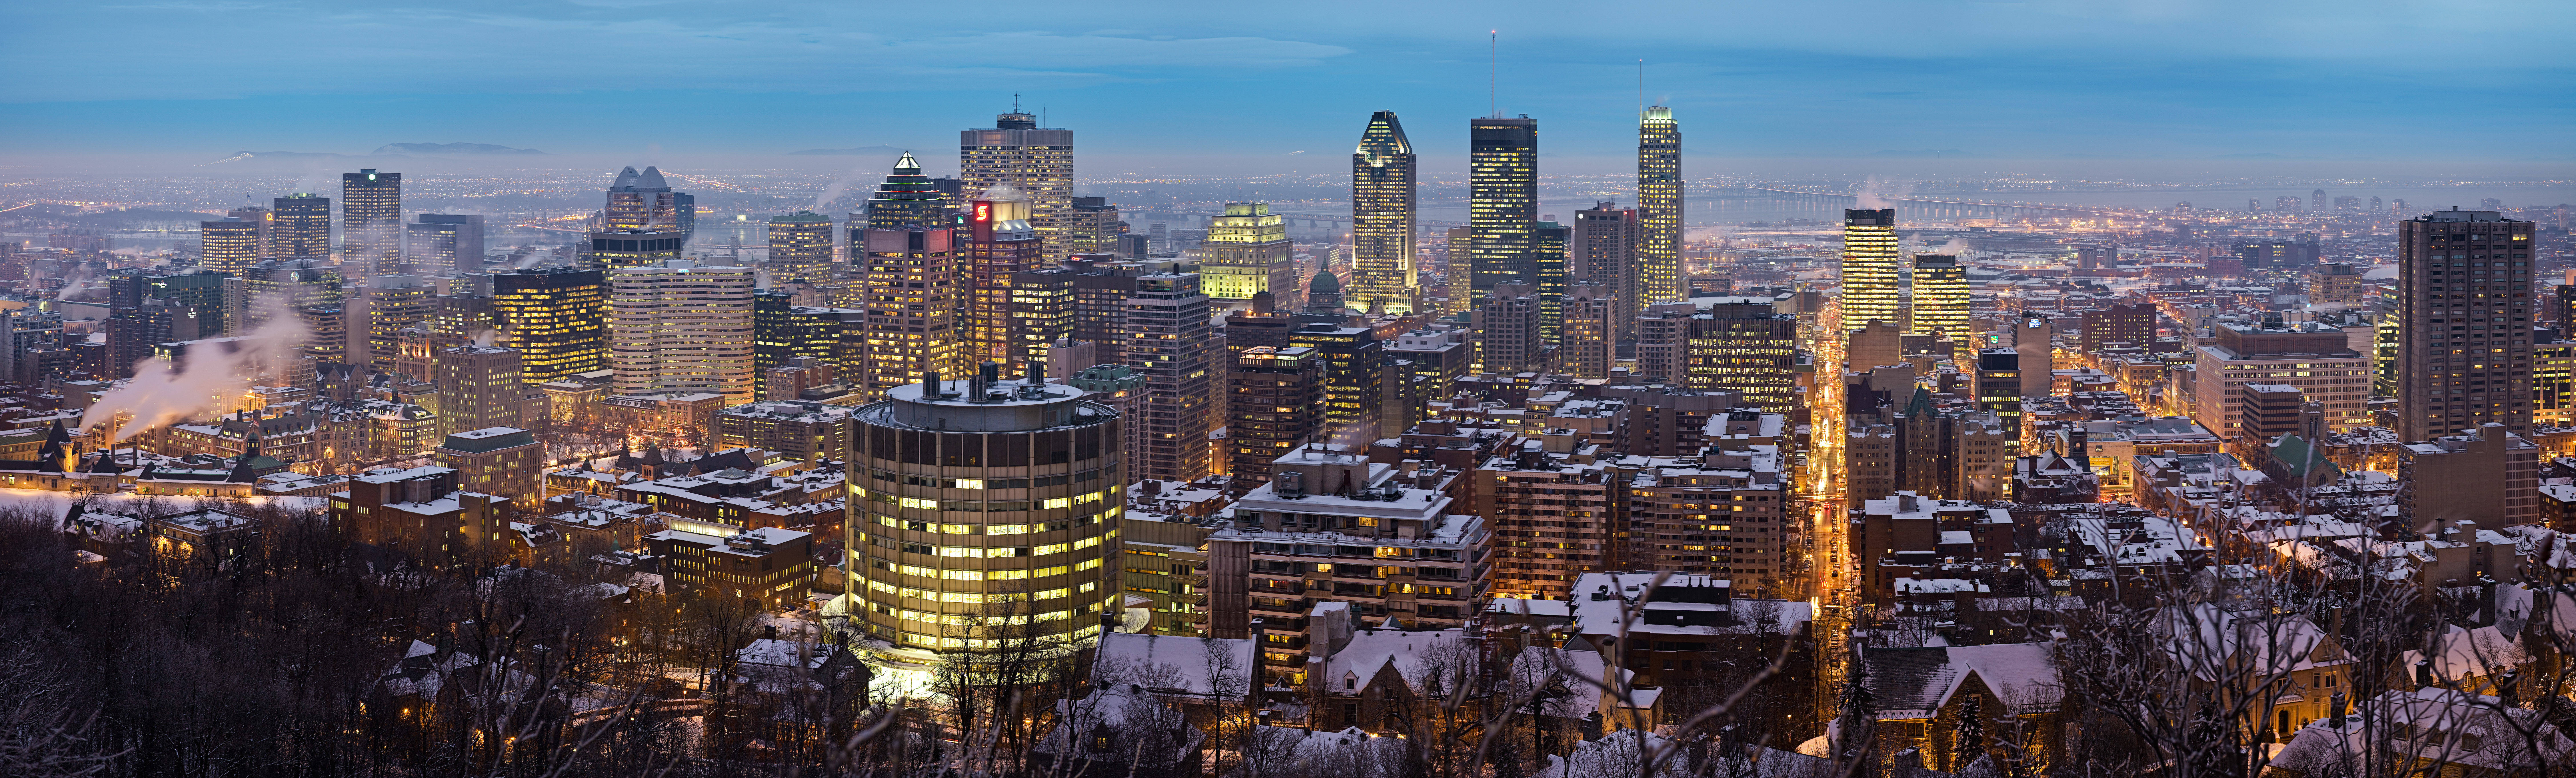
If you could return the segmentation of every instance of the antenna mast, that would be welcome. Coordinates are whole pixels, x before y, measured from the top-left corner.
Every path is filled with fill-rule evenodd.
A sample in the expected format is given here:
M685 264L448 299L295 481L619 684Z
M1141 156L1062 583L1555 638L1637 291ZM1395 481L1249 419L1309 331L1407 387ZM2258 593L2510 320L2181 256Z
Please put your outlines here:
M1642 58L1638 60L1638 110L1641 117L1643 116L1644 101L1643 96L1644 75L1643 66L1644 61Z
M1501 118L1498 105L1498 29L1489 31L1489 103L1492 118Z
M1014 99L1012 113L1018 113L1021 111L1021 93L1014 93L1013 98Z

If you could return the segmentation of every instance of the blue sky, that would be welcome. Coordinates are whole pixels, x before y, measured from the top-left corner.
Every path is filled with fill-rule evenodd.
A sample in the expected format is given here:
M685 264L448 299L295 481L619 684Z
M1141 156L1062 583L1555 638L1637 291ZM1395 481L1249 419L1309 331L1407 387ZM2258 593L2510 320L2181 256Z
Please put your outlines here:
M2255 153L2314 159L2569 159L2576 134L2575 62L2564 45L2576 28L2576 2L2164 2L1518 3L894 3L605 0L419 3L145 2L17 3L1 36L0 143L9 153L308 151L361 153L388 142L479 142L571 153L769 154L816 147L948 145L959 127L984 126L1019 93L1053 125L1077 128L1086 155L1212 159L1346 154L1371 110L1396 109L1425 153L1457 154L1467 118L1487 112L1487 30L1500 30L1499 107L1541 119L1543 150L1561 157L1617 157L1632 142L1639 59L1645 60L1646 98L1675 106L1693 154L1735 157L1868 157L1890 151L1949 150L1994 159L2131 158L2198 159Z

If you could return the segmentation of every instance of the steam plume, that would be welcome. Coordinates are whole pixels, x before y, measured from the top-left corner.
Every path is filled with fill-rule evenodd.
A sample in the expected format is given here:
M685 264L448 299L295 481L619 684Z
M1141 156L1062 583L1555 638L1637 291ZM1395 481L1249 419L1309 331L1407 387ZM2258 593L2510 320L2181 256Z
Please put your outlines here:
M1857 196L1859 207L1865 209L1882 209L1898 207L1896 201L1908 195L1917 182L1893 179L1883 179L1874 175L1867 178Z
M238 395L250 385L254 377L296 360L311 334L298 313L272 298L261 303L269 312L266 323L244 336L238 347L225 354L209 344L189 350L185 364L176 366L157 356L136 365L136 376L106 393L83 414L83 431L104 425L111 441L121 442L143 432L223 408L225 398ZM117 417L131 414L131 421L119 423Z

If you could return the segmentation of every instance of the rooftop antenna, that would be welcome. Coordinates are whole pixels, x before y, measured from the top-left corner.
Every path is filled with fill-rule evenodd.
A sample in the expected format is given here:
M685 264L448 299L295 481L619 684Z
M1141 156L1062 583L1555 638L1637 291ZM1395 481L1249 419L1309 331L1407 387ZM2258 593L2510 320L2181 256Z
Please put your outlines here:
M1498 105L1498 29L1489 30L1489 105L1492 111L1491 118L1501 118Z
M1012 113L1019 113L1021 109L1021 93L1014 93L1013 98L1014 99Z
M1641 118L1643 114L1644 103L1643 96L1644 74L1643 65L1644 61L1641 57L1638 61L1638 110Z

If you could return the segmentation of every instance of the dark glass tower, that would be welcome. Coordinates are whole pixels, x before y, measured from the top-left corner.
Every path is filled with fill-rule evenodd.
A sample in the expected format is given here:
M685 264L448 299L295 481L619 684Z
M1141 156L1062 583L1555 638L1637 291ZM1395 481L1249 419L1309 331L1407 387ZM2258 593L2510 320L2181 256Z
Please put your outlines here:
M2400 223L2398 309L2404 334L2398 364L2402 441L2420 441L2477 431L2481 424L2498 423L2515 433L2527 433L2531 425L2531 256L2535 223L2504 218L2498 212L2456 210L2432 212Z
M401 248L401 174L365 169L344 175L341 203L342 221L342 266L344 277L361 281L374 275L398 272L403 258Z
M1471 295L1481 298L1497 284L1534 278L1533 225L1537 216L1537 123L1524 115L1519 118L1479 118L1471 120L1470 194L1469 213L1471 236L1469 259Z

